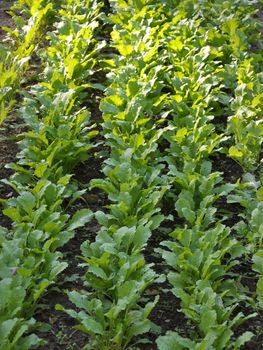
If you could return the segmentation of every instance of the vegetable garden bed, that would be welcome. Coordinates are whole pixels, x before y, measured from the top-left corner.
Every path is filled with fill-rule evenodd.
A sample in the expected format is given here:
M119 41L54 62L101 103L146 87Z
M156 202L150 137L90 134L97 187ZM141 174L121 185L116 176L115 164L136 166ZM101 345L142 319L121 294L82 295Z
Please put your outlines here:
M262 146L263 142L262 1L250 0L187 1L173 0L112 0L108 1L74 0L47 1L19 0L0 2L1 27L10 26L0 31L0 148L1 209L0 244L0 350L56 349L131 350L235 350L261 350L263 345L263 191Z

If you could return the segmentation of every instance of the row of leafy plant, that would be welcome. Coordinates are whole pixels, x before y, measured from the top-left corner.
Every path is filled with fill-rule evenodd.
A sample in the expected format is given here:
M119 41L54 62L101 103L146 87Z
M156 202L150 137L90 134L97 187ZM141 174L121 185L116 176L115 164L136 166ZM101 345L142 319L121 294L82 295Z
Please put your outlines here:
M197 325L197 334L195 339L182 339L177 333L172 333L157 342L160 349L171 349L176 345L183 348L196 349L202 348L227 349L239 348L253 335L248 331L236 339L232 337L234 328L247 318L236 310L240 303L250 304L254 301L246 296L246 292L238 282L238 276L233 273L233 267L239 263L240 259L246 259L247 251L247 233L242 237L235 235L236 228L224 224L227 218L218 211L218 202L222 196L230 203L230 194L239 184L222 183L221 174L212 169L211 156L222 147L222 154L229 148L228 154L232 157L232 152L237 149L232 143L231 134L224 131L220 135L214 125L222 112L229 115L228 105L232 102L231 91L237 82L236 76L247 55L246 50L254 36L250 37L245 28L253 28L253 20L247 23L247 6L230 1L216 3L215 8L208 7L208 3L199 4L195 9L186 2L179 3L179 11L187 12L187 44L173 43L173 37L183 37L186 25L178 22L174 32L170 27L167 35L171 37L170 45L168 44L167 56L172 64L171 69L167 76L171 93L177 96L177 103L172 104L173 119L169 123L171 131L164 135L170 145L167 151L167 162L170 170L169 174L174 178L173 192L176 214L184 222L170 234L173 240L162 242L163 246L169 249L160 250L167 262L173 269L168 276L173 292L181 301L182 311ZM253 117L258 126L254 144L260 149L260 133L262 128ZM209 15L215 11L220 15L209 20ZM259 158L259 153L251 150L254 154L255 160ZM179 54L172 56L173 50L179 50ZM255 74L255 80L260 84L259 78ZM256 240L254 236L253 243L256 247ZM202 20L204 12L206 20Z
M164 217L161 213L160 201L169 187L161 178L162 164L152 163L157 147L157 141L161 136L162 130L156 132L155 124L149 117L145 117L150 111L156 101L156 97L151 95L153 86L158 88L158 66L151 61L152 65L142 56L147 53L148 40L145 40L145 48L142 55L129 60L124 56L115 55L113 59L107 60L103 63L112 69L107 78L110 84L105 93L106 95L101 104L104 121L102 125L105 144L110 150L109 158L105 162L103 170L106 179L91 180L91 188L99 188L106 192L110 203L107 207L107 212L99 211L94 215L101 227L94 242L87 241L82 244L82 266L87 266L87 272L85 276L85 290L68 292L69 299L80 310L66 309L61 305L57 305L57 310L63 310L79 322L77 328L90 336L90 340L84 349L118 350L135 348L137 343L144 343L146 339L138 340L138 336L147 332L151 329L152 323L148 318L159 297L152 301L142 299L145 289L155 281L162 279L152 270L152 264L147 263L143 255L143 251L153 231L158 228ZM148 27L140 27L140 38L146 34Z
M5 26L4 28L8 34L3 44L0 45L0 73L1 77L0 84L0 123L1 125L16 103L16 95L19 91L23 80L26 81L25 73L30 67L30 60L36 51L45 27L49 24L54 16L54 8L52 4L47 2L33 0L31 1L17 1L9 12L15 25L15 30Z
M168 202L175 204L174 217L175 228L170 235L172 239L164 241L158 250L171 268L168 278L174 294L181 302L181 310L197 329L191 339L184 338L174 331L157 340L159 349L238 349L254 335L248 331L237 338L233 338L235 328L254 314L246 316L237 311L239 303L250 306L253 302L233 271L241 259L246 259L250 252L262 246L260 212L262 205L261 185L257 182L252 189L245 177L236 183L226 183L220 172L214 170L212 159L217 154L226 154L239 162L245 169L254 170L261 151L262 124L260 119L262 87L260 79L260 53L250 54L251 44L258 38L257 23L254 19L255 3L244 1L195 2L191 1L119 1L111 1L113 15L109 18L115 25L112 35L113 45L121 53L105 63L113 68L108 77L111 84L101 105L104 120L103 131L106 143L110 148L110 157L106 160L104 170L107 179L92 181L92 187L100 187L106 191L111 202L106 213L98 212L95 216L102 227L94 243L86 242L82 245L83 259L87 263L86 292L69 292L70 299L81 311L65 310L80 322L79 328L92 337L86 348L115 349L135 348L136 336L149 330L151 324L147 318L156 301L143 307L143 291L156 280L150 265L145 262L142 253L152 232L159 227L164 218L159 212L164 193ZM238 202L247 207L246 220L233 227L227 223L232 215L217 208L219 201ZM253 257L256 271L262 274L262 250ZM258 284L259 302L262 303L262 278ZM248 65L253 81L248 81L244 71ZM228 125L227 131L219 118L226 116ZM247 107L251 110L247 118L241 118ZM238 137L240 130L250 141ZM251 227L255 232L248 243ZM239 118L242 125L236 128Z
M18 161L10 166L14 171L14 175L4 182L13 188L18 195L10 199L1 201L4 207L3 214L12 219L12 227L8 229L1 227L0 242L1 253L0 258L0 350L24 350L41 345L43 341L33 332L41 327L34 318L34 314L38 307L39 300L55 282L58 275L68 266L62 259L62 254L57 250L74 236L75 229L85 224L92 216L90 210L84 209L77 212L71 217L66 213L65 202L68 206L78 197L83 194L71 180L71 173L77 163L88 158L92 146L92 139L97 133L90 121L90 113L83 105L92 87L93 76L98 69L98 58L100 50L104 44L96 41L96 32L99 22L101 4L88 0L78 1L72 0L65 3L59 11L55 31L48 33L48 47L44 48L40 54L45 65L38 84L32 87L25 99L20 111L28 127L19 144L21 151L17 154Z
M180 81L175 81L174 94L181 94L177 98L177 104L172 104L173 110L177 109L170 126L173 131L167 134L170 145L168 152L168 163L175 182L176 203L175 208L178 216L187 223L187 227L177 229L171 234L175 241L163 243L174 253L174 261L168 253L164 251L164 256L171 266L177 261L176 273L170 273L170 281L174 288L174 294L182 300L182 305L188 308L183 311L199 325L199 336L207 338L199 344L188 343L189 348L213 345L216 349L240 347L245 338L245 334L234 343L231 338L230 326L225 323L229 316L219 319L225 314L215 302L215 310L211 311L211 306L204 305L204 310L197 311L196 299L203 294L204 284L195 295L192 288L202 280L211 279L212 283L219 283L212 289L218 293L227 306L224 310L229 312L238 306L238 302L244 298L244 293L236 293L236 276L232 274L233 266L241 260L246 260L250 249L247 240L253 222L241 233L237 227L221 227L226 218L212 205L222 196L227 196L228 203L235 203L234 196L227 194L235 188L230 184L224 184L221 188L217 185L220 181L220 175L212 171L211 165L207 161L219 146L219 142L225 141L220 152L225 153L229 148L228 155L236 159L234 154L240 145L237 140L234 146L231 137L233 121L241 117L238 113L243 109L243 133L247 133L252 141L247 147L247 153L243 155L243 169L248 170L255 169L255 163L259 161L261 147L262 123L260 119L260 103L254 103L260 100L262 93L262 84L256 70L260 56L251 54L247 51L256 37L247 32L255 25L253 18L247 19L247 6L231 2L216 2L216 12L222 15L216 18L211 16L212 21L202 22L204 13L207 18L215 9L208 7L206 2L195 9L183 1L179 7L188 13L190 21L187 28L192 28L193 39L188 36L189 43L193 40L194 45L184 45L179 51L186 49L181 57L172 58L172 75L176 70L177 79L185 82L189 90L180 91ZM240 72L249 60L254 64L253 80L250 96L244 100L231 97L231 91L237 86L235 92L240 89L241 81ZM222 112L229 117L229 130L221 135L215 132L214 125ZM258 238L262 229L258 220L256 227L254 219L254 235L249 242L255 250L258 246ZM252 208L254 209L255 218L259 219L257 212L262 205L254 192ZM244 192L251 185L246 183L248 175L242 179L243 185L235 184L236 190ZM204 304L210 304L218 295L204 296ZM222 231L216 240L217 233L210 231L212 225ZM188 271L190 265L193 270L197 267L199 274L193 278L194 271ZM248 105L251 111L250 118L244 119ZM238 203L245 206L249 203L236 197ZM209 233L214 237L214 242L209 244ZM207 42L202 42L204 31L207 35ZM237 230L238 241L231 239ZM169 87L172 87L172 79L168 76ZM198 20L201 24L199 33L197 32ZM188 286L189 278L192 279L192 287ZM184 29L182 28L176 36L178 38ZM226 258L223 254L227 254L228 260L224 268ZM199 40L199 50L195 40ZM203 320L210 323L202 325ZM214 282L213 272L217 277ZM247 340L252 335L247 333ZM219 46L220 35L222 46ZM227 285L223 284L227 277ZM228 62L230 56L233 62ZM234 318L238 325L240 321ZM252 7L251 15L255 12ZM232 285L230 279L233 275ZM232 261L228 257L232 255ZM229 300L229 294L233 293ZM168 35L172 32L170 28Z

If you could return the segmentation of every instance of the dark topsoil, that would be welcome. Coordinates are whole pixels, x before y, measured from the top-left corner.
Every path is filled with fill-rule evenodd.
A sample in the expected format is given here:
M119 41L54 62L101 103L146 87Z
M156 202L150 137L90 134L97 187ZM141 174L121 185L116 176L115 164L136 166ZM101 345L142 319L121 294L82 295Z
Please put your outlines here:
M13 0L12 1L0 0L0 44L5 37L6 33L2 28L2 27L7 27L5 26L11 27L13 26L13 22L11 18L7 13L10 7L13 2Z
M10 163L15 161L18 148L16 143L15 138L21 131L18 125L16 116L10 116L7 122L0 126L0 180L8 178L12 173L10 170L5 168L6 165ZM14 24L11 18L7 13L13 1L6 1L0 0L0 45L4 42L6 35L6 31L3 30L2 27L12 27ZM12 189L7 186L5 186L0 183L0 198L6 199L12 197L14 193L13 193ZM9 219L3 215L0 210L0 224L4 226L9 227L11 223Z
M81 255L80 246L87 239L93 241L99 229L98 223L94 220L78 231L75 236L63 249L65 259L69 264L68 268L64 271L55 287L42 299L42 304L36 315L37 320L50 324L50 331L46 333L39 333L48 343L39 350L77 350L82 348L87 341L86 335L72 328L75 324L73 319L62 312L55 311L54 307L58 303L70 308L73 307L68 300L64 290L80 290L83 285L84 270L77 265L80 261L76 257ZM180 304L170 291L166 293L165 289L169 290L169 285L166 283L162 285L156 284L151 286L146 292L146 297L152 298L159 293L160 299L151 316L151 320L159 327L162 335L169 330L176 330L183 336L189 336L194 328L186 319L183 314L179 312ZM21 130L17 123L15 116L0 128L0 179L7 178L12 173L4 166L15 161L18 149L14 138ZM85 187L92 178L102 177L101 169L103 160L93 155L89 160L75 169L75 180ZM108 201L104 193L93 190L87 192L87 195L70 209L70 213L88 206L92 211L103 210ZM165 273L167 268L161 259L154 253L154 249L158 247L161 240L166 237L159 231L154 233L149 242L145 255L147 262L155 264L154 268L158 274ZM215 170L224 172L225 179L232 182L240 176L242 171L236 163L222 155L221 159L214 159ZM256 276L252 273L251 264L241 264L233 271L242 277L242 282L250 291L254 295L256 283ZM258 316L244 323L237 331L237 335L249 330L255 333L263 329L263 316L260 312ZM5 12L11 2L7 1L0 1L0 26L12 25L11 19ZM263 334L257 336L243 347L243 350L263 350ZM14 195L13 191L6 186L0 186L0 198L9 198ZM146 337L154 342L140 346L142 350L153 350L157 349L154 343L156 335L150 334ZM92 109L93 119L98 122L101 116L97 103ZM236 223L238 211L236 208L226 207L226 211L232 211L232 223ZM7 218L0 214L1 225L9 227L11 223ZM0 29L0 40L4 40L5 32ZM242 310L242 306L238 310L246 313L251 310ZM263 16L262 10L260 16L261 20ZM220 203L221 209L224 204ZM166 213L167 208L163 208ZM231 225L231 221L226 224Z

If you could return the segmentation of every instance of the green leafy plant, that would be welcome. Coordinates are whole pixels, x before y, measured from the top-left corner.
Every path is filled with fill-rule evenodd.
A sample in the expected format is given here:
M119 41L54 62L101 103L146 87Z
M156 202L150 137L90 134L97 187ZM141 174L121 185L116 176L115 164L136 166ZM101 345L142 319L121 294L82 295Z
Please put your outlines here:
M77 163L86 159L91 148L91 139L97 134L90 125L88 111L75 102L79 97L83 98L83 91L86 87L80 84L84 82L76 79L74 84L71 76L64 78L64 69L57 75L55 71L58 63L49 55L46 60L47 68L43 73L42 81L31 89L30 93L24 103L21 113L30 128L24 135L20 144L21 150L18 155L19 161L11 166L15 172L13 176L5 182L17 192L17 197L1 201L4 206L3 214L9 217L12 221L12 227L9 231L1 229L1 274L2 292L4 287L10 288L10 292L0 308L0 329L4 334L1 349L5 350L18 349L26 349L43 344L43 341L31 333L39 326L33 316L40 299L57 279L57 275L67 267L67 263L62 261L62 254L56 251L73 237L76 229L91 220L92 214L89 209L81 210L71 217L64 212L64 203L66 199L69 205L76 199L83 194L72 182L70 172ZM89 2L79 3L72 7L71 2L61 13L61 23L64 23L68 16L72 16L87 28L86 19L93 23L90 31L83 30L77 40L73 42L77 48L82 38L86 44L92 45L93 50L90 54L81 48L82 55L81 59L93 61L93 55L99 51L100 46L95 48L93 38L99 7L95 4L89 9ZM62 49L61 41L54 38L60 35L57 31L53 36L52 49L57 52ZM74 45L69 47L65 39L63 54L68 55L67 49L74 53ZM71 27L67 37L71 37L73 31L77 31L76 27ZM85 79L89 76L85 71ZM64 19L63 13L68 13ZM84 19L79 15L84 14Z
M31 15L27 23L22 26L22 35L18 35L18 30L13 31L9 30L9 35L13 35L15 39L15 43L14 48L8 49L1 44L0 55L1 60L0 65L0 73L1 77L0 82L0 124L4 121L14 105L16 101L15 98L15 93L17 92L20 85L20 81L19 77L23 74L28 67L31 56L36 47L37 37L38 37L49 14L52 10L52 4L48 4L42 8L39 3L38 9L32 10L32 17Z

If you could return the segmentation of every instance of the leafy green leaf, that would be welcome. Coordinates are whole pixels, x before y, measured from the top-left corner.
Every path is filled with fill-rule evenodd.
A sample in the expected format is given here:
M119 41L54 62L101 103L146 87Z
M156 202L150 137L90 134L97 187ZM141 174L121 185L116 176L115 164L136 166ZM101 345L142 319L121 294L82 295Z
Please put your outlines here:
M72 218L69 223L68 230L74 230L85 225L87 223L92 220L93 215L92 211L88 209L82 209L77 212L76 212Z

